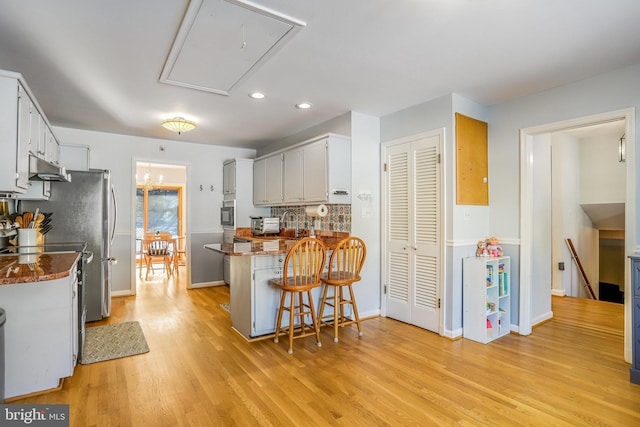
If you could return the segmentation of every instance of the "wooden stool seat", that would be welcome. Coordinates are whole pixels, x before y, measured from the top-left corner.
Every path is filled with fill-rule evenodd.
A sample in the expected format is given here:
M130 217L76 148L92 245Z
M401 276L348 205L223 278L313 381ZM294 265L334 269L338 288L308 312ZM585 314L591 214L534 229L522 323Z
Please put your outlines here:
M319 319L320 325L332 325L334 330L334 342L339 342L338 333L338 327L353 324L357 325L359 337L363 335L362 331L354 293L352 288L352 284L361 280L360 273L366 257L366 247L363 241L356 237L349 237L340 241L331 255L329 262L329 271L321 279L325 286L323 290L319 313ZM351 305L353 310L353 319L345 315L345 305ZM323 314L327 306L332 307L333 312L327 315ZM329 289L333 290L331 295Z
M270 284L280 289L281 293L280 303L278 311L274 342L278 344L280 335L286 332L289 338L288 353L293 354L293 340L309 336L315 335L317 346L321 347L320 332L311 290L321 285L321 275L326 259L326 249L322 242L314 238L306 238L297 242L289 251L286 257L283 270L284 277L270 280ZM282 327L282 318L285 311L289 312L289 326ZM285 303L289 295L289 305Z

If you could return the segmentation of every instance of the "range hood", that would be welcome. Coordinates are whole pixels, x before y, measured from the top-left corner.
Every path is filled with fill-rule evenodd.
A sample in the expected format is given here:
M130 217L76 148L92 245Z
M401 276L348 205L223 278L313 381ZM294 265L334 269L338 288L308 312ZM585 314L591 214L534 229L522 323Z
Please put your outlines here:
M37 157L30 155L29 158L29 180L36 181L54 181L71 182L71 176L66 172L65 168L55 165Z

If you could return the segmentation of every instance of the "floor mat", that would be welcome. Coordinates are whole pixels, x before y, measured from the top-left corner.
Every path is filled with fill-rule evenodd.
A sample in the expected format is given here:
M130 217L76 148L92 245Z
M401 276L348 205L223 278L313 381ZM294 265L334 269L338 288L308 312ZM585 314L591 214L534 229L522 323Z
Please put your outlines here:
M86 328L85 339L81 364L89 364L119 358L150 352L140 324L136 321L122 323L91 327Z

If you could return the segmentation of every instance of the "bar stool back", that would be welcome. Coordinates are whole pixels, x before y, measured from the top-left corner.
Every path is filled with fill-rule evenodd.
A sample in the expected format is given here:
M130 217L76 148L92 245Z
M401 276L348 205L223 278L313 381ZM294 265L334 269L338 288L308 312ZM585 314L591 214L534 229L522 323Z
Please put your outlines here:
M334 342L338 342L338 327L356 323L359 337L363 335L355 298L352 287L353 283L361 280L360 273L366 257L366 247L363 241L357 237L351 236L340 241L330 257L328 272L322 277L322 281L325 285L322 295L319 313L319 324L333 325L334 331ZM345 308L348 304L352 306L354 319L348 318L345 314ZM333 312L327 315L323 313L327 306L333 307Z
M286 255L282 278L271 279L270 284L282 290L277 319L274 342L278 344L280 333L288 332L289 342L288 354L293 354L293 340L315 334L318 347L321 346L319 330L311 289L321 286L321 276L326 259L326 250L324 245L321 241L314 238L306 238L296 242ZM289 312L289 325L281 328L283 314L284 310ZM289 306L286 305L287 296L289 296ZM304 297L306 293L306 303Z

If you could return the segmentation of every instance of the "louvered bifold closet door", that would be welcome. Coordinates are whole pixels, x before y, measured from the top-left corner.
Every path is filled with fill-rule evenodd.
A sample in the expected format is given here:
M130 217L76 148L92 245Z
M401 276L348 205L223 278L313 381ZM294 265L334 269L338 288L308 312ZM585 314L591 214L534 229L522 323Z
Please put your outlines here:
M410 175L410 147L406 144L399 146L390 147L387 151L386 165L387 164L386 184L387 204L386 209L387 227L387 272L385 280L387 287L387 316L405 322L410 322L411 316L411 289L410 284L411 264L411 252L409 247L410 227L411 182Z
M440 251L439 232L440 223L439 212L440 197L439 190L440 186L438 170L439 166L438 139L434 137L414 143L413 159L414 179L414 242L413 249L415 256L414 263L414 298L412 310L412 323L418 326L432 330L437 330L439 318L438 308L439 256Z
M385 284L387 288L386 299L386 316L434 331L439 332L439 307L441 235L440 202L440 174L439 151L441 134L419 138L413 141L387 147L385 162L387 166L385 195L386 199L386 241Z

